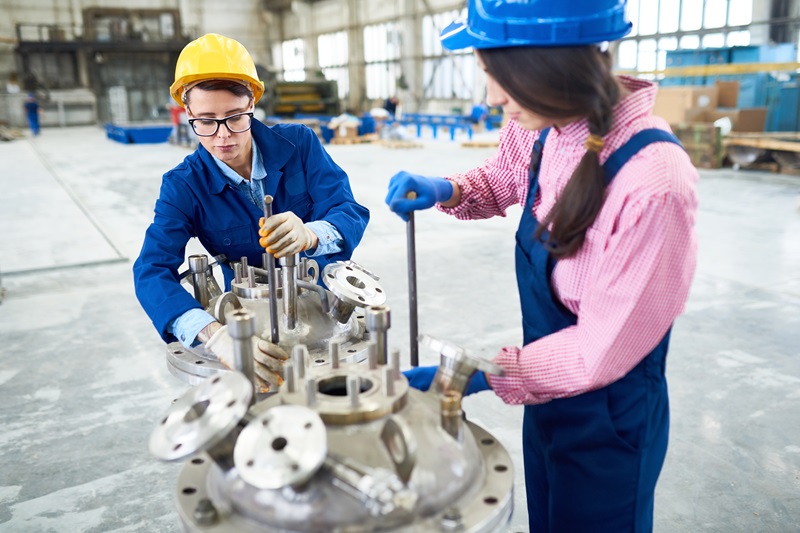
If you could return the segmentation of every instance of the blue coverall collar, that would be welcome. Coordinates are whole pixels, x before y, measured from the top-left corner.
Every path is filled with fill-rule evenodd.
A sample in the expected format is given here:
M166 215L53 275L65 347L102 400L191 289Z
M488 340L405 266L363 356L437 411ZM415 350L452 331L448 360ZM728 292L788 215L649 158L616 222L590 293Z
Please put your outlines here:
M266 194L274 195L278 183L282 175L282 169L292 156L296 148L295 144L254 118L252 125L252 138L259 149L268 178L264 185ZM209 172L209 191L213 194L220 194L229 182L222 172ZM201 144L198 148L198 154L205 165L211 169L218 169L213 157Z

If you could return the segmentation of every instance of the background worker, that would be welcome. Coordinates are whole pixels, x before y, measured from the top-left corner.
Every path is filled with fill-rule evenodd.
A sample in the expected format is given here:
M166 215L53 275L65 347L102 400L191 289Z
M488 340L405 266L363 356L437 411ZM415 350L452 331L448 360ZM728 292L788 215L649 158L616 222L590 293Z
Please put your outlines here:
M40 119L41 107L34 92L29 92L23 105L25 112L27 121L33 136L38 136L40 133Z
M528 2L469 0L467 19L452 24L442 32L442 44L450 50L474 46L479 66L487 73L487 104L502 107L510 120L501 133L499 151L478 168L446 178L427 178L400 171L390 182L387 203L400 216L438 204L439 209L462 220L502 216L515 203L524 207L516 238L516 270L522 314L523 345L503 347L493 361L506 369L503 377L475 375L467 392L490 388L508 404L524 406L523 449L530 532L652 531L655 487L667 449L669 417L665 362L672 322L684 309L696 263L696 187L698 175L664 121L651 115L657 88L652 82L612 75L610 55L598 43L619 39L630 31L623 0L572 2L567 14L562 4L533 0ZM426 390L436 367L423 367L406 372L413 386ZM418 193L415 201L405 198L409 190Z
M178 269L184 260L186 243L195 236L212 256L223 254L231 261L246 256L250 265L261 266L265 248L277 258L301 252L317 261L321 270L329 262L348 259L363 236L369 217L368 210L354 200L346 173L328 156L314 132L305 126L293 124L266 126L253 118L254 107L264 92L264 84L258 80L255 65L247 50L238 41L216 34L207 34L186 45L178 58L171 95L186 111L192 129L199 141L198 149L164 175L152 225L147 229L141 252L133 267L136 296L166 343L177 339L187 347L201 341L224 362L232 357L232 343L225 330L180 284ZM272 195L274 215L263 223L263 196ZM223 264L226 290L230 286L233 270ZM263 340L258 347L276 356L282 354Z

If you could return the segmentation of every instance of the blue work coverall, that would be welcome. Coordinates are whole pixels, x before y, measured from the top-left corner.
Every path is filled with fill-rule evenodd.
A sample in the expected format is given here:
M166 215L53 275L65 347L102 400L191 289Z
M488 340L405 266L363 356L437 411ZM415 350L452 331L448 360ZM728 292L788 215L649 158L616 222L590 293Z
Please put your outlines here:
M159 197L156 202L154 220L146 232L141 252L133 267L136 296L165 342L177 340L168 331L168 325L188 310L202 307L179 282L178 269L184 261L186 243L195 236L212 256L224 254L229 261L246 256L250 265L262 267L262 255L265 251L258 243L258 221L264 210L256 207L248 196L234 188L220 171L211 154L201 146L180 164L164 175ZM269 127L253 119L251 136L261 152L266 171L265 194L273 196L273 213L292 211L305 222L324 220L333 225L342 236L341 251L332 255L314 257L322 270L328 263L349 259L362 237L369 219L369 211L355 201L346 174L329 156L312 130L302 125L282 124ZM223 265L226 290L233 276L232 268Z

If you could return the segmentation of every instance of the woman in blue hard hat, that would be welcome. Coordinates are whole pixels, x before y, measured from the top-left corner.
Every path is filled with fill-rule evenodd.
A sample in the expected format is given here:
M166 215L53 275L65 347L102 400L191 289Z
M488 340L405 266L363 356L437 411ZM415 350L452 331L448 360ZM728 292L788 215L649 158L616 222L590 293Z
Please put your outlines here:
M664 121L651 115L657 89L654 83L612 74L610 57L603 43L623 37L630 29L623 0L526 1L469 0L467 20L450 25L442 34L443 45L451 50L472 46L487 77L487 104L502 107L510 120L501 133L498 152L480 167L445 178L429 178L401 172L391 179L386 203L404 219L412 211L433 206L462 220L502 216L516 203L524 207L516 237L516 267L524 337L522 347L502 347L494 361L506 369L503 377L475 375L467 393L490 388L508 404L524 404L523 441L526 488L531 531L651 531L655 488L667 449L669 416L665 361L672 324L684 308L696 264L695 216L697 172ZM413 387L428 388L435 368L423 367L406 372ZM416 199L406 199L409 191L416 191Z
M221 327L180 284L177 271L184 260L186 243L195 236L212 256L223 254L231 261L246 256L250 265L260 266L265 248L277 258L301 252L317 261L321 270L329 262L348 259L363 236L369 217L368 210L354 200L346 173L328 156L314 132L305 126L284 123L268 127L253 118L254 106L265 91L250 54L239 42L221 35L207 34L188 44L179 55L171 95L186 111L188 120L200 143L196 151L164 175L153 222L146 231L142 249L133 269L137 297L163 339L169 342L177 339L186 346L202 341L225 362L232 358L232 343ZM274 196L274 214L267 222L262 221L264 195ZM229 265L222 265L227 287L234 276Z

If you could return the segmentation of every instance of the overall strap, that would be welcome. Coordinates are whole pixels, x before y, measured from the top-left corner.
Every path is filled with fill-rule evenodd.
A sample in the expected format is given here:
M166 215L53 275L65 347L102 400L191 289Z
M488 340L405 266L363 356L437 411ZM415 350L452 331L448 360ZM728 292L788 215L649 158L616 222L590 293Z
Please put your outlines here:
M651 128L640 131L634 135L621 147L611 154L603 165L606 186L610 183L622 167L634 156L647 145L658 142L670 142L682 147L681 143L672 133L656 128Z

